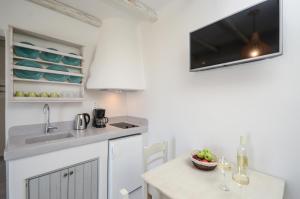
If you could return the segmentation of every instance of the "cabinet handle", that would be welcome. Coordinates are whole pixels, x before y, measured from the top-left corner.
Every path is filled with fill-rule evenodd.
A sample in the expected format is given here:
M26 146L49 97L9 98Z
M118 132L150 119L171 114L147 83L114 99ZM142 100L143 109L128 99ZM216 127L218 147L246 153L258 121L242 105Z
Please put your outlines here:
M64 173L63 177L67 177L68 175L68 173Z
M72 170L69 174L69 175L73 175L74 172Z

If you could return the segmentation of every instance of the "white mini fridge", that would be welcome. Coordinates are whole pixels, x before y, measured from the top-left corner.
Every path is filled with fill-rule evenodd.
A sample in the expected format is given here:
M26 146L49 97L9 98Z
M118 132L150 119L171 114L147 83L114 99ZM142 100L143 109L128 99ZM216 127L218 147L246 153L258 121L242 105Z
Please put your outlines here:
M120 199L120 190L123 188L127 189L129 193L133 193L138 190L141 192L143 181L141 176L143 172L143 138L141 134L116 139L114 140L110 140L109 143L108 182L108 199Z

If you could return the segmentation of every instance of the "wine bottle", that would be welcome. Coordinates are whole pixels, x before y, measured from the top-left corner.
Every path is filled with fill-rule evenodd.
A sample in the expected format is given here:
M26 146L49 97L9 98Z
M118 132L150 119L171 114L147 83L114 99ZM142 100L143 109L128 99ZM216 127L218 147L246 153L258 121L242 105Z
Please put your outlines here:
M246 145L247 141L245 136L241 136L240 139L240 144L237 151L237 163L238 169L239 169L241 173L245 173L245 174L247 173L248 165L248 161L247 150Z
M240 144L237 151L237 170L235 174L233 176L233 180L237 182L237 183L241 185L245 185L249 184L249 178L247 174L248 170L248 160L247 149L246 145L247 141L245 136L241 136L240 139Z

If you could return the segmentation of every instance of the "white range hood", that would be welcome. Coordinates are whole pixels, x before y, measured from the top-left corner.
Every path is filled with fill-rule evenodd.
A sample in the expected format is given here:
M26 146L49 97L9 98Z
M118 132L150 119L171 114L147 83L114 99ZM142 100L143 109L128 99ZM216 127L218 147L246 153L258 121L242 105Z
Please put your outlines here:
M133 20L117 18L112 18L104 20L100 32L99 39L94 59L91 65L89 77L87 81L87 89L112 90L143 90L145 87L144 72L144 68L142 63L142 59L139 40L137 23Z

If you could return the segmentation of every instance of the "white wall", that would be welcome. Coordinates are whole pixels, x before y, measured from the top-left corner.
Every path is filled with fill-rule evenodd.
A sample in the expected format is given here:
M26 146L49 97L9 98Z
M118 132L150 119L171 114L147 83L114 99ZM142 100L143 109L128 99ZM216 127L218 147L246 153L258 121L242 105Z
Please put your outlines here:
M50 10L39 6L24 0L4 0L0 2L0 29L7 29L7 25L13 25L22 28L50 35L54 37L75 42L86 46L86 57L87 63L89 63L93 54L94 49L98 39L98 29L94 27L69 17ZM126 114L126 96L123 92L122 94L94 91L88 91L86 94L84 103L66 103L50 104L52 113L52 121L63 121L72 120L77 113L84 112L90 112L96 103L99 107L106 108L108 116L121 115ZM9 103L7 109L6 117L7 123L7 130L10 126L44 122L44 119L42 111L43 104L35 103L30 104L26 103Z
M250 166L260 171L287 179L286 199L298 199L300 194L299 185L300 173L299 148L300 112L300 69L298 59L299 55L300 39L299 12L300 2L293 0L284 0L284 55L277 58L207 71L193 73L189 72L189 32L199 28L259 1L255 0L242 1L236 0L175 0L159 12L159 21L151 25L142 26L144 62L146 73L147 90L143 93L136 93L128 94L128 106L129 114L144 116L149 119L150 142L168 139L175 135L177 142L177 155L194 148L210 147L234 161L240 134L250 134Z

